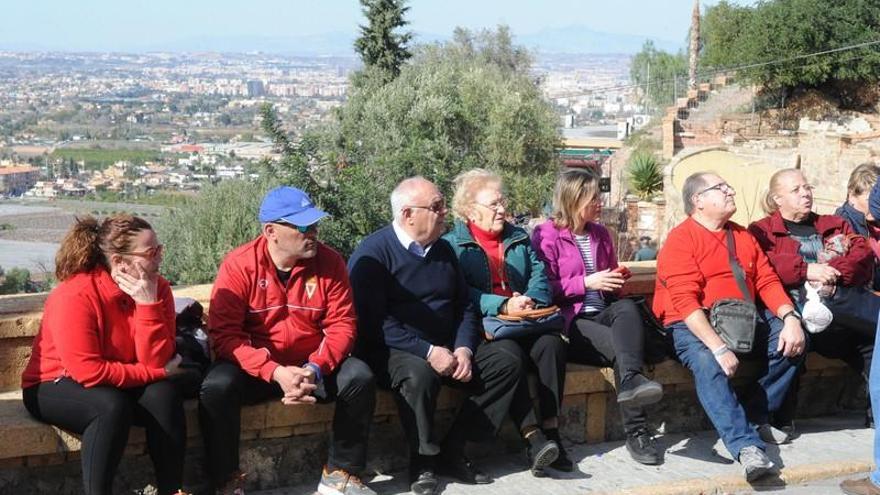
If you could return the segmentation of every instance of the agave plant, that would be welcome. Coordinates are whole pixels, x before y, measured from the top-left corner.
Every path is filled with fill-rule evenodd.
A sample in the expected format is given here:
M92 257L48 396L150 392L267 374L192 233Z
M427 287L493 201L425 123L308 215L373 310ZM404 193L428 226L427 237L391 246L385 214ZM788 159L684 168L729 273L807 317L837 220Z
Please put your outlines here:
M663 190L663 176L661 164L656 156L650 152L638 151L633 154L628 162L628 176L631 189L643 200L648 200L656 193Z

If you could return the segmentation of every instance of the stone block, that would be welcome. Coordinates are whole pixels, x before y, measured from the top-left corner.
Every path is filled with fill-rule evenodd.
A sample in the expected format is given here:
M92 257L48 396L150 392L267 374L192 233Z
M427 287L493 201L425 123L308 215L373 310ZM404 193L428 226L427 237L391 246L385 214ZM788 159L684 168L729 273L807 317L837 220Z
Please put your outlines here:
M296 427L292 426L284 426L282 427L265 428L259 432L259 438L266 439L280 438L284 438L289 437L293 435Z
M327 432L332 429L332 423L326 422L324 423L315 423L311 424L301 425L294 426L294 435L301 435L318 434Z
M585 434L587 443L599 443L605 440L605 428L607 401L610 394L604 393L593 393L586 396L586 415Z
M319 404L286 406L279 401L274 401L266 404L265 428L270 428L295 424L302 424L324 422L332 420L334 408L333 404Z

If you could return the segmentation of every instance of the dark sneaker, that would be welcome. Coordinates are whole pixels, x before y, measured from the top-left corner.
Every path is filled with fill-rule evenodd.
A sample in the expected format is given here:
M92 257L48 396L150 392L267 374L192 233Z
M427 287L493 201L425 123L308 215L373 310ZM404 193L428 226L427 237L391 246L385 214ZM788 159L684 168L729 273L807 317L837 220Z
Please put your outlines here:
M415 495L434 495L437 489L439 482L433 470L425 468L416 473L412 478L410 486L411 492Z
M557 459L559 452L559 447L556 442L547 438L542 431L538 429L533 432L526 440L528 445L527 452L531 473L536 477L541 477L546 476L544 469Z
M861 479L847 480L842 481L839 486L842 492L847 495L880 495L880 488L873 484L870 478L859 478Z
M376 492L371 489L362 482L359 477L351 474L341 468L328 473L327 466L324 466L321 479L319 483L317 491L322 495L376 495Z
M487 475L481 471L468 459L462 455L450 458L445 458L441 457L438 462L437 469L438 474L451 477L462 483L469 484L486 484L491 483L492 479Z
M627 434L626 443L626 447L632 458L639 463L649 465L656 465L660 463L660 456L658 452L655 440L649 431L644 427L640 427L635 430Z
M655 403L661 400L663 395L663 391L662 386L658 383L650 380L640 373L636 373L621 381L617 396L617 403L635 406L643 406Z
M739 457L739 461L743 468L746 481L751 482L769 474L772 470L774 465L762 450L755 446L746 446L740 452Z
M563 446L558 429L555 428L546 430L545 434L547 438L553 441L557 444L559 452L557 458L548 466L557 470L567 472L572 472L574 469L574 463L568 456L566 451Z

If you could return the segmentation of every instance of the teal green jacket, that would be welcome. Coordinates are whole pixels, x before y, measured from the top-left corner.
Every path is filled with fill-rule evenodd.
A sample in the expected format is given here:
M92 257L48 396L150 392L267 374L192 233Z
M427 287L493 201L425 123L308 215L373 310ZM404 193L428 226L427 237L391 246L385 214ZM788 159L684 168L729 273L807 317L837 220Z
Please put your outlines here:
M502 234L506 274L511 290L529 296L535 303L537 308L549 305L552 297L544 270L544 264L536 255L531 246L529 234L524 230L506 223ZM488 257L470 233L466 224L460 220L455 220L451 231L444 236L456 253L469 288L469 296L473 303L479 307L483 316L496 316L507 298L491 293L491 278Z

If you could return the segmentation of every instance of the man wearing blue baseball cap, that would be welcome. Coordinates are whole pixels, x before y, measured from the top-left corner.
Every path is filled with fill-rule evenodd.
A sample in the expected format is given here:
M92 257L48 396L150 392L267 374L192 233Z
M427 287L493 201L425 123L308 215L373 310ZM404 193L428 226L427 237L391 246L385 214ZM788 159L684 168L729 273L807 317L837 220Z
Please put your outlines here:
M242 494L245 480L239 464L240 409L243 404L252 404L275 398L288 405L336 401L329 457L318 486L318 492L325 495L375 495L356 475L365 468L367 441L375 404L374 377L369 367L357 358L350 357L356 335L356 319L345 262L341 255L316 239L317 223L328 214L317 208L306 193L296 188L283 186L268 191L259 210L261 234L255 239L233 250L222 262L213 288L209 313L209 331L217 359L204 381L200 395L200 422L207 452L208 472L214 490L223 494Z

